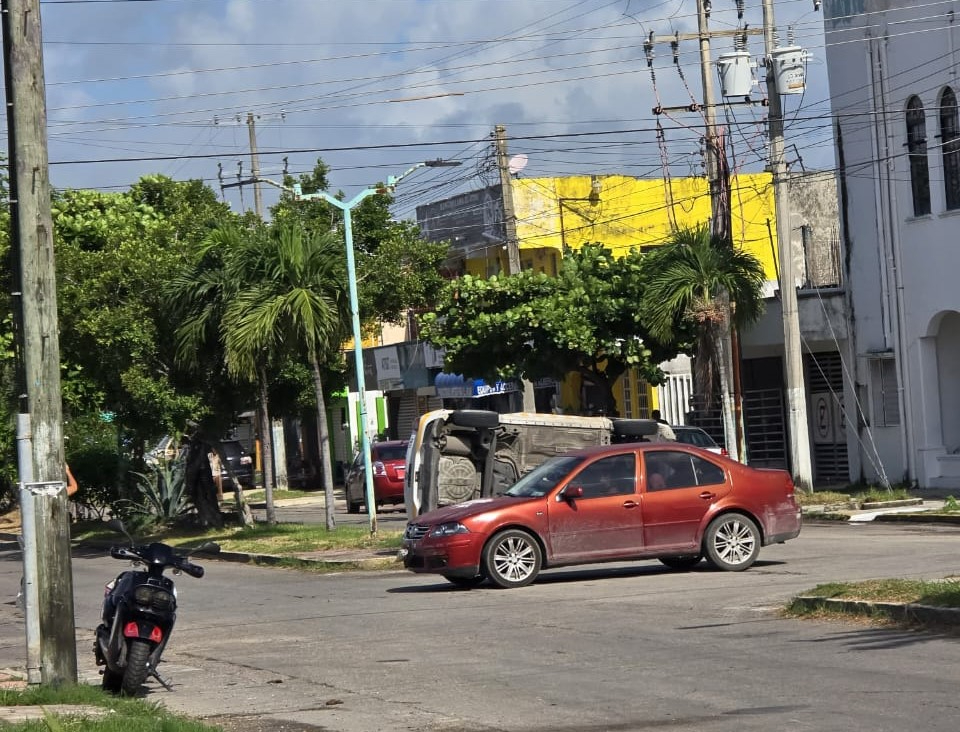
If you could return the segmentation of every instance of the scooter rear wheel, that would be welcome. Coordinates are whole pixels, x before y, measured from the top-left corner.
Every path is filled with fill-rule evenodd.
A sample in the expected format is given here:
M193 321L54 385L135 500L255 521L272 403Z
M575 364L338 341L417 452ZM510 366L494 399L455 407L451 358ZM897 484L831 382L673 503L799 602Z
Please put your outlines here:
M122 695L129 696L136 696L148 676L148 659L151 649L150 642L140 639L132 639L130 643L127 654L126 665L122 679L121 690Z

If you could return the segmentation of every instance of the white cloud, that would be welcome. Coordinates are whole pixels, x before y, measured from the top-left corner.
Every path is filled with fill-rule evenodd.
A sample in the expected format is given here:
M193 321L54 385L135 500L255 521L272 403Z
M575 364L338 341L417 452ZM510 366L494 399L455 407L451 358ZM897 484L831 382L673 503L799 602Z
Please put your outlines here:
M291 170L308 170L318 156L332 166L331 185L348 191L403 170L418 160L457 155L465 164L455 172L423 172L407 186L404 201L454 192L449 188L431 190L430 181L456 177L467 188L479 186L494 124L506 125L512 152L529 155L528 176L600 172L657 175L660 156L651 109L657 102L641 44L650 31L662 36L695 29L694 0L349 0L168 0L151 3L43 4L50 120L85 120L88 125L51 126L51 161L183 155L179 160L54 166L51 179L59 186L128 186L139 175L158 171L216 181L218 162L232 179L241 160L249 173L246 112L257 113L257 135L263 173L278 176L286 156ZM833 165L828 121L809 117L823 115L827 93L825 68L814 62L806 97L787 100L787 112L797 118L788 128L808 167ZM698 152L699 115L679 112L660 119L666 129L666 152L684 175ZM777 0L779 21L798 20L797 41L822 57L822 25L809 0ZM669 44L657 44L655 62L659 99L664 106L689 104L691 98L672 62ZM742 123L734 140L743 161L763 155L763 122L764 108L734 108L731 118ZM680 44L680 67L695 98L701 95L698 49L695 40ZM737 26L733 3L714 3L710 29L726 30ZM748 23L760 27L760 0L748 0ZM612 131L611 135L552 138L547 135ZM728 39L714 40L714 57L731 46ZM759 56L763 41L752 36L750 50ZM322 148L324 152L290 152Z

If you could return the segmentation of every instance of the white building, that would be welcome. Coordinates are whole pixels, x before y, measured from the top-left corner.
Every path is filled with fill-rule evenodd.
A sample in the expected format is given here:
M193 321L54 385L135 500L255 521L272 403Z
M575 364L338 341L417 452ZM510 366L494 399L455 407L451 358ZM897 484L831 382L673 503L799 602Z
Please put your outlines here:
M960 170L960 124L957 101L960 90L960 2L919 0L829 0L823 3L828 65L835 129L849 323L846 395L846 419L851 476L896 483L907 478L922 487L960 487Z

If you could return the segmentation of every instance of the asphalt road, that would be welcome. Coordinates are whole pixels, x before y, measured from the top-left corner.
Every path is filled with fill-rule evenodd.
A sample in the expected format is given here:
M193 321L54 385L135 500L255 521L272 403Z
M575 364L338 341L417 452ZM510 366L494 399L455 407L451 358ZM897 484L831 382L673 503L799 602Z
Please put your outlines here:
M209 561L204 579L179 578L180 618L162 669L175 685L173 694L151 682L149 698L175 710L226 724L230 730L335 730L361 732L408 730L555 732L602 732L663 729L705 732L733 730L953 731L957 728L960 639L955 636L893 630L862 623L801 621L778 617L777 610L792 596L821 582L897 576L933 579L960 573L960 530L940 526L806 525L800 539L761 551L761 561L744 573L670 572L654 561L546 571L535 585L518 590L456 590L442 580L399 572L322 575ZM73 563L81 676L96 679L90 648L104 582L123 565L107 557L75 555ZM9 603L0 605L0 668L23 665L23 628L19 612ZM20 574L19 556L0 553L0 593L12 598Z

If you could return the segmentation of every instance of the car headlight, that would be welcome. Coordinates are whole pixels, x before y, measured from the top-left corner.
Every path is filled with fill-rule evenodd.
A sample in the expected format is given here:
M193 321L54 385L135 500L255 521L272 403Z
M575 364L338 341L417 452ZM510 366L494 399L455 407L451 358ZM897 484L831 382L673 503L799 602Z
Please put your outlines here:
M435 526L430 533L430 536L435 537L440 537L468 533L469 531L466 527L458 522L449 522Z

